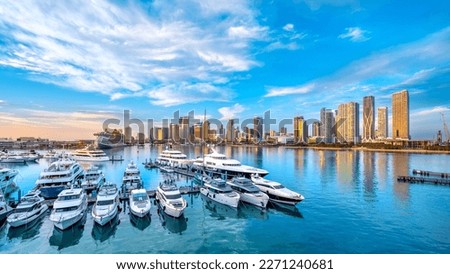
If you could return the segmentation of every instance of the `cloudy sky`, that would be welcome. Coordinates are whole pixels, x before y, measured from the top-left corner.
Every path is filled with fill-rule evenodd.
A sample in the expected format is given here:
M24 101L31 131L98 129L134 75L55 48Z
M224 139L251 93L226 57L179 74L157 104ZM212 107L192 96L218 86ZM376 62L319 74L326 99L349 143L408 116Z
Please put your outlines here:
M442 129L441 112L446 113L450 123L450 4L446 1L384 1L322 0L254 1L217 0L151 1L16 1L0 0L0 137L38 136L56 139L93 138L92 133L101 129L103 120L120 116L124 110L130 110L133 118L158 120L171 117L178 109L182 115L192 110L201 116L205 109L209 117L220 119L238 118L243 119L271 111L273 118L281 119L301 115L307 118L318 118L321 107L336 109L339 103L351 101L362 102L362 96L374 95L376 106L391 106L391 93L405 89L410 90L412 138L433 138L438 129Z

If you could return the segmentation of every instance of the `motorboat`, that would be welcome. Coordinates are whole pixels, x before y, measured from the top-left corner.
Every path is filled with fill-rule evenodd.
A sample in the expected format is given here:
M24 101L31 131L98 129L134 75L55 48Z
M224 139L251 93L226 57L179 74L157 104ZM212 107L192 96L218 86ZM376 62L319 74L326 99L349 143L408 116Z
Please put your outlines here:
M81 186L84 190L88 192L91 191L96 190L104 184L106 180L104 175L102 171L98 168L94 166L90 166L85 172L84 176L81 182Z
M18 155L10 153L3 153L0 157L0 162L3 163L15 163L20 164L18 163L25 164L26 162L26 158L20 155Z
M228 185L224 179L218 178L213 178L205 174L202 177L203 185L200 189L200 193L213 200L219 203L233 207L237 207L239 203L240 195L236 192Z
M285 204L294 205L304 200L304 196L287 188L280 183L263 178L257 175L252 175L251 179L253 182L260 190L268 195L271 201Z
M105 225L115 218L118 212L120 204L118 193L117 185L110 183L104 183L100 189L97 195L96 202L92 210L92 216L95 222L101 226Z
M52 199L58 197L59 193L70 186L79 184L84 175L84 171L78 162L68 158L62 158L50 164L48 168L41 172L39 178L36 182L36 187L41 191L41 196L47 199Z
M115 129L111 131L105 131L93 134L98 137L97 138L96 143L99 149L109 149L122 147L126 146L125 142L124 141L124 136L122 132L118 130Z
M151 203L148 195L146 190L144 189L136 189L131 191L130 199L129 200L130 204L130 208L131 214L132 214L138 217L143 217L149 214L151 206Z
M74 160L80 161L101 162L102 162L111 160L109 158L103 150L97 149L96 150L93 146L89 146L83 149L77 150L71 154Z
M253 183L250 179L243 177L235 177L226 183L231 186L232 189L239 193L241 202L242 201L265 209L269 200L269 196L265 194L257 187Z
M7 220L8 224L12 227L17 227L25 225L32 222L46 212L49 206L45 202L44 198L39 196L39 191L30 191L23 197L20 202L10 215L8 216Z
M6 195L13 191L15 189L16 189L14 180L15 178L19 173L17 170L13 169L6 168L0 167L0 192Z
M159 184L156 193L156 199L164 213L168 215L173 217L178 218L182 216L186 207L187 207L187 203L185 199L181 195L179 189L173 181L168 179L163 182Z
M66 189L59 193L57 200L54 202L53 209L50 216L50 219L58 229L64 230L72 226L82 219L87 209L87 196L82 188L72 188L70 189Z
M176 150L166 149L160 153L156 160L159 165L166 166L164 165L171 166L179 166L188 164L192 162L192 160L188 159L187 155L182 153L181 151Z
M249 177L253 174L258 174L263 177L268 174L268 171L263 169L241 164L238 160L232 159L227 158L226 155L217 152L215 149L211 148L212 153L204 155L204 157L200 157L196 159L193 163L193 167L199 170L205 170L212 171L216 173L224 174L229 178L236 176L240 176Z
M122 187L122 191L129 194L133 189L139 189L143 186L141 175L140 177L140 172L136 164L132 161L127 165L123 176Z
M8 204L2 192L0 190L0 224L3 224L4 220L6 219L8 215L12 210L12 209Z

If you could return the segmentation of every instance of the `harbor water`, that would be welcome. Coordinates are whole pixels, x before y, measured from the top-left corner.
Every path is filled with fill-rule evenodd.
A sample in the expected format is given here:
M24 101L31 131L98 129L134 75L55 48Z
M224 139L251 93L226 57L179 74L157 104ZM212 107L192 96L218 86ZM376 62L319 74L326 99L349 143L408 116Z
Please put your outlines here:
M249 165L267 169L270 173L266 178L283 183L287 187L302 194L306 199L295 207L281 207L273 204L265 211L249 205L240 205L237 210L207 200L199 194L184 195L188 203L184 218L174 219L159 213L156 206L152 204L151 217L143 220L132 217L126 205L111 225L100 227L95 225L89 212L81 222L67 231L56 230L49 219L49 212L29 226L15 229L3 224L0 228L0 253L450 253L450 187L444 186L398 183L395 177L410 174L414 168L442 172L449 172L450 155L437 155L352 151L343 151L258 147L217 147L218 151ZM146 159L155 159L164 146L148 146L142 147L130 147L107 151L109 156L124 157L124 162L105 162L98 165L104 172L108 181L114 182L120 186L124 170L130 159L138 163L146 189L155 189L165 176L157 169L146 170L142 164ZM50 164L46 159L40 159L39 163L23 165L1 164L20 171L17 182L24 194L33 187L40 172ZM175 147L192 158L202 155L200 147L183 146ZM179 176L177 182L180 186L192 184L190 179ZM86 169L89 164L81 163Z

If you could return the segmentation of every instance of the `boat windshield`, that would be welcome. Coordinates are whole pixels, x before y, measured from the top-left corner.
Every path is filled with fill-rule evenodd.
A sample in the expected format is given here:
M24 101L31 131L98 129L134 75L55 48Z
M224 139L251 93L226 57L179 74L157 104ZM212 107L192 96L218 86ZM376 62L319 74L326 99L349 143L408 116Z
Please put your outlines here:
M103 200L101 201L97 201L97 205L100 206L110 205L114 203L114 200Z
M167 199L180 199L181 197L181 195L179 194L173 194L171 195L165 195Z
M14 211L14 213L23 213L28 212L32 210L32 207L28 207L30 208L16 208Z
M59 197L59 200L63 201L66 200L70 200L79 199L80 197L80 195L66 195L68 196L63 196Z
M272 187L275 189L281 189L286 188L282 185L276 185Z
M67 212L76 210L79 207L77 206L71 206L73 207L68 207L54 209L56 210L54 211L58 213L63 212Z
M133 201L144 201L148 199L148 196L147 195L143 193L141 193L133 195Z

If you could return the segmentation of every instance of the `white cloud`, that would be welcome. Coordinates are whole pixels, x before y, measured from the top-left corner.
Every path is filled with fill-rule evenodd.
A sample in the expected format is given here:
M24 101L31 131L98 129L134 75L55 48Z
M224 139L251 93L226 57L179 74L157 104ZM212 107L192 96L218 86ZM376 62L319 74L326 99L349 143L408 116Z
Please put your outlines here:
M218 112L223 116L219 119L222 120L226 120L224 121L231 119L238 118L237 115L243 112L245 109L243 106L237 103L230 107L223 107L218 109Z
M450 111L450 108L446 106L438 106L434 107L426 109L422 109L412 113L411 114L412 117L421 117L426 116L433 115L440 118L440 113L444 113Z
M4 100L0 100L0 105L2 105L6 103Z
M347 27L349 28L345 28L346 32L339 35L338 38L343 39L348 39L353 42L362 42L366 41L370 39L370 37L368 37L369 32L358 27Z
M294 25L291 23L286 24L283 28L283 30L288 31L293 31L294 29Z
M268 89L268 93L263 97L269 97L282 96L294 94L305 94L311 92L314 88L314 84L310 84L308 85L292 87L272 87Z
M328 5L338 7L348 6L352 7L356 11L360 9L359 2L358 0L303 0L304 3L312 10L317 10L321 8L323 6Z
M143 92L156 104L161 105L166 101L169 105L187 103L174 97L195 98L185 94L193 91L172 88L181 81L193 85L207 85L219 83L216 88L231 94L231 90L222 88L220 84L228 82L236 72L246 71L259 65L250 52L251 43L266 39L268 28L260 25L257 21L255 12L247 1L228 1L224 2L197 0L168 2L161 0L154 1L146 7L134 2L116 3L107 1L89 2L79 0L67 1L48 2L37 1L2 1L0 12L0 35L5 43L0 49L2 56L0 66L7 66L28 71L31 79L86 91L100 92L109 96L114 100L132 96L142 96ZM157 92L144 92L153 89L171 89L171 98L161 99L161 94ZM211 97L196 98L197 102Z

